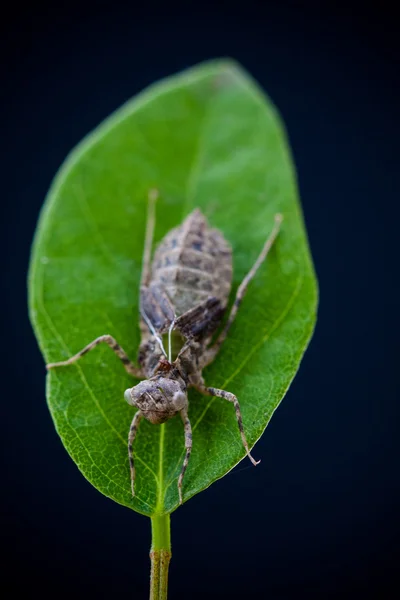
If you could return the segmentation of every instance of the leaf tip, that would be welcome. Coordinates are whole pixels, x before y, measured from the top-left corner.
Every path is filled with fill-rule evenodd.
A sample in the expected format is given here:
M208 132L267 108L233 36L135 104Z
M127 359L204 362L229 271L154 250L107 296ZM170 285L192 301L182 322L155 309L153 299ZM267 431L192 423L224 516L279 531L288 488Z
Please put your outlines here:
M222 58L216 61L218 70L216 77L217 82L221 87L229 85L235 82L238 78L242 76L243 72L243 68L235 59L228 57Z

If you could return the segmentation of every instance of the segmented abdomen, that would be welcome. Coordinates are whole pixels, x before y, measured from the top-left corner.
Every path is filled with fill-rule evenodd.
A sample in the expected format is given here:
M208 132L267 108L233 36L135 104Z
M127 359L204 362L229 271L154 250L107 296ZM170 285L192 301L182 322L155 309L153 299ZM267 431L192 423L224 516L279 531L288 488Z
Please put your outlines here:
M177 316L182 315L208 298L215 297L221 302L221 308L225 308L229 297L232 277L232 252L229 244L218 230L210 228L206 219L199 209L195 209L180 226L173 229L167 234L158 246L154 256L152 267L152 281L165 290L173 305Z

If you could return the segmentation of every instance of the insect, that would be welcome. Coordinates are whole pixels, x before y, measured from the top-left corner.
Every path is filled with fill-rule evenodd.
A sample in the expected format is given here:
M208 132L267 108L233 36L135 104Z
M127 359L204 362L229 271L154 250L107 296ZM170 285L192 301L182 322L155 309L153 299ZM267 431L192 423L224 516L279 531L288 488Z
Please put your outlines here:
M140 320L141 340L138 357L139 367L131 361L123 349L111 335L102 335L91 342L75 355L65 361L47 364L47 369L70 365L101 343L106 343L117 355L131 376L144 380L124 392L126 402L138 409L133 418L128 437L128 450L130 465L132 492L134 496L135 470L133 446L140 422L143 417L154 424L161 424L179 413L183 422L186 451L178 481L179 501L182 505L182 482L188 465L192 447L192 433L188 410L188 388L193 387L205 395L221 397L233 404L244 449L254 466L259 463L251 455L245 435L239 401L233 393L205 385L201 371L214 360L220 349L237 314L240 304L250 282L265 259L278 234L283 215L277 214L273 228L256 261L239 286L229 315L220 333L213 339L226 309L231 288L232 274L232 249L219 230L211 228L199 208L189 214L181 225L171 230L159 244L151 261L155 220L155 206L158 195L158 190L151 190L149 194L147 219L140 289Z

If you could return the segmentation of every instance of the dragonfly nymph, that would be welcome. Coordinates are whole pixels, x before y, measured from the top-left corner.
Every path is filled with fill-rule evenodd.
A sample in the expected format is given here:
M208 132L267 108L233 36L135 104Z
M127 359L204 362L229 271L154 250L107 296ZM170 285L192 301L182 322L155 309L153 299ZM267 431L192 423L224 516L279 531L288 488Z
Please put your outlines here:
M279 232L282 216L277 213L271 232L254 264L239 286L229 315L220 333L215 337L227 307L232 281L232 249L218 229L211 228L202 212L198 208L188 215L181 225L169 231L157 247L151 261L155 220L155 206L158 195L156 189L149 192L148 212L140 289L140 319L141 341L137 365L132 362L123 349L111 335L101 335L68 360L47 365L48 369L70 365L101 343L107 343L120 359L129 375L144 380L124 392L126 401L138 409L133 418L128 437L128 449L131 473L132 491L134 496L135 470L133 446L140 421L143 417L154 424L161 424L179 413L183 421L186 451L178 481L179 502L182 503L182 485L192 448L192 433L188 410L188 388L193 387L204 395L221 397L233 404L244 449L254 466L259 463L251 456L244 430L239 400L232 392L207 386L202 375L202 370L215 359L237 314L242 299L250 282L265 259Z

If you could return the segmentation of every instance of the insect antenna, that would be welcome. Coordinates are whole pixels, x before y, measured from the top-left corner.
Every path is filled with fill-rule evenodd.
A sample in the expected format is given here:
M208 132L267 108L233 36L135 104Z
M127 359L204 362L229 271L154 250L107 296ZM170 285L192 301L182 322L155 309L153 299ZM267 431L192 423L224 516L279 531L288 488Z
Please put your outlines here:
M165 357L168 359L168 357L163 345L162 339L161 338L158 334L155 329L142 307L140 309L140 313L143 318L145 321L149 329L157 341Z
M174 315L174 317L173 321L172 321L168 331L168 359L171 364L172 362L172 333L175 323L176 319L176 315Z

